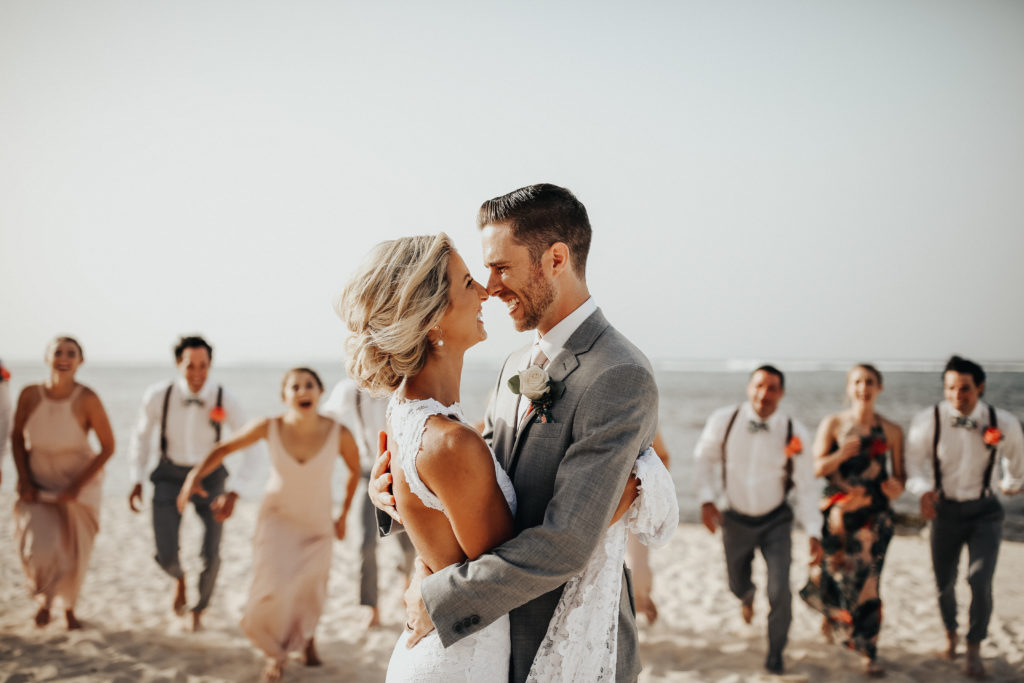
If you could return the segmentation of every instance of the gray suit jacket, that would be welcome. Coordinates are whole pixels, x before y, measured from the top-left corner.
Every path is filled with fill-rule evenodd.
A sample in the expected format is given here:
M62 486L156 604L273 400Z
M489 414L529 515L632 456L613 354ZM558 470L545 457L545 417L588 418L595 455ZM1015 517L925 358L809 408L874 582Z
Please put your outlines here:
M528 363L530 348L514 353L506 360L493 394L484 434L512 479L517 493L516 537L478 559L445 568L423 581L421 595L445 647L510 613L512 653L510 681L524 681L567 580L581 572L606 531L637 456L653 441L657 427L658 395L650 363L640 351L610 325L599 310L585 320L546 369L553 380L565 382L565 393L553 404L551 423L531 422L517 431L515 421L517 398L506 385L507 379ZM619 616L616 680L635 680L640 669L631 582L624 567Z

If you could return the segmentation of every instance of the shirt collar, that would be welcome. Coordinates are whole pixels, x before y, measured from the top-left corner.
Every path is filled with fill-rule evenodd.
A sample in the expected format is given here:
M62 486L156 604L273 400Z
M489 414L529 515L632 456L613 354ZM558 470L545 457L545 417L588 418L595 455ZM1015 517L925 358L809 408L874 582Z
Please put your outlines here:
M176 388L184 398L199 398L205 401L211 398L211 393L214 385L207 379L199 393L195 394L191 391L185 378L180 376L175 381Z
M534 345L538 345L548 359L554 359L557 354L561 352L571 336L582 324L585 320L597 310L597 306L591 296L576 309L560 321L546 333L542 336L535 330Z
M782 414L778 408L767 418L763 419L755 412L749 400L742 402L739 417L745 420L751 420L766 423L772 430L783 418Z
M946 410L952 417L963 417L972 419L978 422L988 408L980 398L979 398L973 411L968 415L962 415L959 411L955 409L949 401L945 400L943 402L945 405Z

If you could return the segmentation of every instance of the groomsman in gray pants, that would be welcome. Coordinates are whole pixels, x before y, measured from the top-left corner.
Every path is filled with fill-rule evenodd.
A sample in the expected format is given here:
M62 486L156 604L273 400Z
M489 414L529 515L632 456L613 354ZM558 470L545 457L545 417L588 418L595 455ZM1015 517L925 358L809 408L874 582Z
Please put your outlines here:
M202 337L189 336L180 338L174 350L178 379L157 383L147 389L132 436L129 459L130 479L134 485L129 497L129 506L135 513L141 510L144 475L148 473L153 485L153 505L152 514L157 564L175 581L173 607L175 613L184 614L187 604L185 575L179 560L179 532L181 517L176 504L178 494L190 469L203 460L220 440L225 427L238 431L246 422L236 398L222 387L207 382L213 349ZM198 582L199 598L192 608L192 628L197 631L201 626L201 616L211 600L220 564L219 548L224 520L230 515L238 494L233 490L227 490L228 470L222 465L201 482L208 497L193 496L191 501L204 526L204 534L200 553L203 565ZM250 477L253 448L248 449L234 482ZM158 452L157 466L150 472L153 450Z
M715 410L709 418L695 448L696 474L703 523L712 534L721 525L730 591L741 601L741 616L747 624L752 621L755 587L750 577L755 550L759 549L766 562L768 578L767 594L770 608L768 619L768 652L764 666L770 673L781 674L784 670L782 654L787 641L791 618L791 594L789 576L791 560L791 532L794 513L786 500L789 489L795 489L797 514L810 539L811 564L817 564L822 559L821 522L811 454L804 451L803 444L810 443L807 431L802 424L776 409L784 394L784 374L772 365L762 365L751 374L747 388L748 402ZM715 505L719 480L728 505L723 514Z
M966 676L983 679L985 672L980 655L980 643L986 636L993 605L992 584L1002 532L1003 508L995 494L996 460L1001 458L1003 471L1000 489L1007 495L1018 493L1024 483L1024 438L1018 418L980 400L984 393L986 376L980 365L955 355L948 362L942 375L945 400L915 416L909 430L907 456L908 477L907 490L919 496L922 516L931 520L931 550L940 611L947 633L947 648L942 655L950 660L957 656L957 610L955 590L959 560L963 547L967 545L969 556L968 582L972 593L967 636Z
M363 481L368 481L370 470L376 457L378 436L386 427L387 398L376 398L358 389L353 381L346 379L337 384L322 407L322 412L348 427L352 431L359 448ZM371 607L371 617L367 624L368 629L380 625L378 601L378 563L377 559L378 529L375 508L369 498L365 496L361 511L362 535L360 550L360 605ZM407 577L411 571L415 553L411 542L405 533L393 534L400 545L403 556L399 569Z

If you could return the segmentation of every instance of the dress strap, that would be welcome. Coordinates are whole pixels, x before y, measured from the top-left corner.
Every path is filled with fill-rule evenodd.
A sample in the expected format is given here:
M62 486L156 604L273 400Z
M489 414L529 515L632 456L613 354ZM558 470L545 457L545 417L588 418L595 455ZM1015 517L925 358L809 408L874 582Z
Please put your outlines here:
M444 512L444 508L440 500L421 480L416 464L427 420L434 415L440 415L465 422L461 408L457 403L447 407L434 399L406 400L393 396L387 408L387 419L398 443L398 455L402 469L410 489L427 507Z

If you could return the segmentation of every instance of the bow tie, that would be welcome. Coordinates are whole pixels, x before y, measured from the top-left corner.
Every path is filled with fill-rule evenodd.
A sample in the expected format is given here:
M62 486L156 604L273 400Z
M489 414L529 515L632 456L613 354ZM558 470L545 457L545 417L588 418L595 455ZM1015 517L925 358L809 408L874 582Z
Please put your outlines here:
M197 397L188 397L183 400L183 404L186 408L191 405L196 405L202 408L206 403L201 399Z
M769 430L767 423L755 420L750 420L747 427L749 433L756 433L760 431L768 432Z
M952 427L963 427L969 430L976 429L978 425L977 421L967 417L957 416L952 419Z

